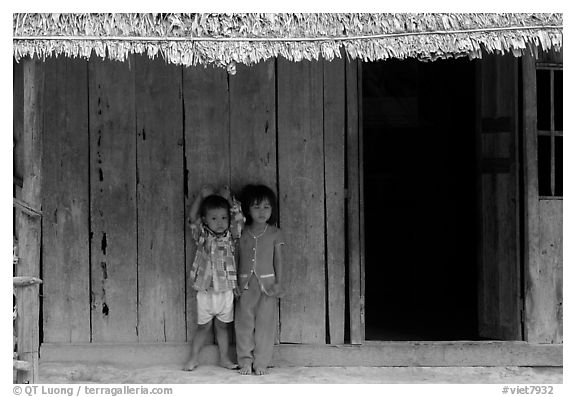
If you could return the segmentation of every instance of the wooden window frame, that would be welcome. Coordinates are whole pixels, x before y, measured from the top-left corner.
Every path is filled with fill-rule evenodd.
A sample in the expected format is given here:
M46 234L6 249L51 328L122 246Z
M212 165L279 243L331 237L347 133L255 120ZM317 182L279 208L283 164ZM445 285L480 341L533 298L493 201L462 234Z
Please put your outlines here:
M550 137L550 164L550 186L551 196L543 195L539 195L539 200L562 200L564 196L555 194L556 187L555 182L556 171L555 166L555 138L563 136L563 130L556 130L555 125L555 114L554 109L555 105L554 86L555 71L563 71L563 65L558 63L544 62L536 62L536 71L543 70L549 71L550 85L550 130L543 130L537 129L537 137L544 136Z

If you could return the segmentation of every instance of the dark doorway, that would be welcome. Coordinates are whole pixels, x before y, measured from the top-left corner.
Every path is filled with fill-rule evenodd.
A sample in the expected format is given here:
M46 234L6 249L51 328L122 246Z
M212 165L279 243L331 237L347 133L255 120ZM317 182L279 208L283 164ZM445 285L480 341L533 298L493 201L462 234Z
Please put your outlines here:
M365 251L365 320L367 340L450 340L477 339L476 173L475 114L475 83L474 62L467 59L426 62L411 60L390 60L363 64L363 124Z

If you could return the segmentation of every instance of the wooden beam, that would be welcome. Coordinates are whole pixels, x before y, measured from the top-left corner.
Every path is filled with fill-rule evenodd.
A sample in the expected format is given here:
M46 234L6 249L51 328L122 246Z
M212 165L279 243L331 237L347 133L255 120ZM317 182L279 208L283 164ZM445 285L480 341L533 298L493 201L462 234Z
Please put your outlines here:
M13 286L16 287L24 287L32 285L41 284L42 284L42 280L40 278L27 276L15 276L17 277L13 277Z
M24 371L28 372L32 370L32 364L26 361L18 360L13 360L13 368L17 370L18 371Z
M35 59L25 59L23 67L24 92L23 127L23 133L22 142L24 147L22 200L29 204L31 208L41 208L42 163L43 94L44 90L44 66L42 61ZM17 383L36 383L38 378L39 324L39 285L35 284L27 288L20 288L15 291L18 304L17 330L18 344L18 356L31 364L31 371L19 371L17 375ZM40 277L40 254L41 224L31 217L18 215L18 236L20 260L16 270L16 276Z

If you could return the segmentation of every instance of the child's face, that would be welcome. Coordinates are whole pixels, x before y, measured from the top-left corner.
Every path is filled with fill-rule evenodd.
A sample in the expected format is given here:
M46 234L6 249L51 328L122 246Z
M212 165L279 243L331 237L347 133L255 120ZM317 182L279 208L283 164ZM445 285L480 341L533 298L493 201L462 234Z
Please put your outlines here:
M255 223L262 224L266 223L270 219L272 212L272 208L268 200L265 199L258 203L255 202L250 205L249 209L250 215L252 219Z
M202 219L205 224L214 232L218 234L222 233L228 229L229 225L229 216L228 211L224 208L215 208L207 210L205 215Z

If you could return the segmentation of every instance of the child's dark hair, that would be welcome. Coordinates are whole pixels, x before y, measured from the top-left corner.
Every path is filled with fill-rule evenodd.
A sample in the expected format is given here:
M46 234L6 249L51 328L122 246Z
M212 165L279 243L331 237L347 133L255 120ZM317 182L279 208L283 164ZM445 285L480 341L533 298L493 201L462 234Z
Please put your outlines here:
M241 202L242 210L246 219L246 223L247 225L251 224L253 220L250 215L250 206L256 203L257 204L267 200L271 206L271 215L267 222L268 224L275 225L277 224L278 216L278 207L275 193L268 187L264 185L248 185L243 188L240 196Z
M230 204L226 199L221 196L217 195L210 195L205 197L202 202L200 206L199 212L201 217L205 216L208 210L214 209L218 209L222 208L227 210L230 215Z

